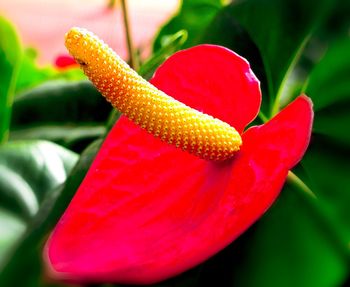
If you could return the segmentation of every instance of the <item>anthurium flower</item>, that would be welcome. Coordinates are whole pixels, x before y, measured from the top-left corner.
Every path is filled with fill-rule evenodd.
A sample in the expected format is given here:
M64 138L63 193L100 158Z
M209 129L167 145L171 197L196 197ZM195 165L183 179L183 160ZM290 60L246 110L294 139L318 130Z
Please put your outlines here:
M174 276L202 262L228 245L257 220L271 205L278 195L286 179L288 171L301 159L309 142L313 115L311 101L305 95L301 96L265 124L244 129L257 115L261 100L259 83L246 60L226 48L210 45L202 45L178 52L167 60L156 72L149 84L144 81L104 44L90 33L80 29L73 29L67 35L66 44L71 53L103 95L129 117L122 116L109 133L84 180L47 242L45 252L47 264L55 278L78 282L110 282L134 284L149 284ZM225 153L226 131L234 138L231 151ZM178 102L197 111L188 110ZM212 128L207 129L203 121ZM215 148L222 143L221 150ZM176 112L185 109L186 113ZM215 127L216 122L222 129ZM197 136L192 136L192 129Z

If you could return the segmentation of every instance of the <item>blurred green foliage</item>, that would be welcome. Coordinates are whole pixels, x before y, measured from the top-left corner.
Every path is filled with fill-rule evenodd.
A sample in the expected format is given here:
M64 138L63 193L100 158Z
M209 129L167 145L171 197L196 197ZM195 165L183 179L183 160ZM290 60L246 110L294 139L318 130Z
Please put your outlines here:
M0 69L1 73L0 82L0 143L5 142L8 138L12 104L13 100L18 71L22 55L21 45L14 27L7 20L0 16Z
M188 37L188 34L186 30L180 30L174 34L162 37L162 44L157 52L154 53L151 58L146 61L140 68L138 72L146 79L150 79L156 69L161 63L165 61L168 56L171 55L181 48L182 48Z
M80 80L85 78L82 71L78 67L64 70L58 70L50 65L44 66L42 67L37 65L37 51L32 48L26 48L23 52L23 57L20 63L19 68L19 72L16 85L16 94L26 90L34 87L49 80Z
M247 287L282 286L329 287L344 286L349 281L350 237L350 182L348 178L350 169L350 33L350 0L295 1L261 0L222 1L216 0L184 0L177 14L159 30L153 45L154 53L138 71L148 79L162 62L176 50L203 43L219 44L234 50L249 60L262 85L263 99L260 121L266 121L303 91L314 101L315 118L311 143L302 163L293 170L305 184L310 187L317 198L311 198L290 182L285 187L276 203L260 220L236 241L208 261L177 277L153 286L242 286ZM60 286L45 281L41 257L43 245L49 233L65 209L88 169L106 132L120 116L113 112L90 83L85 81L77 69L59 71L52 67L37 67L35 51L22 48L12 24L0 18L0 120L2 145L0 151L0 286ZM26 270L19 278L17 270ZM10 126L9 141L5 142ZM10 113L13 119L9 127Z
M67 176L78 159L78 155L62 147L50 142L37 140L35 141L19 141L11 142L0 147L0 206L1 214L7 219L7 223L2 225L2 232L6 233L6 228L9 233L1 240L0 251L0 267L6 260L6 251L12 247L18 238L23 232L25 223L30 224L37 213L46 196L61 184L65 182ZM5 218L0 218L2 222Z
M25 231L21 237L10 250L7 257L2 265L2 272L0 278L0 286L11 286L13 281L17 286L52 286L49 282L44 281L44 271L42 259L42 250L46 239L50 231L54 226L66 208L84 177L101 144L101 140L96 140L80 155L79 160L71 172L64 184L58 185L55 189L47 190L38 211L28 225ZM18 270L27 270L19 278L18 276Z
M53 80L47 80L46 82L24 92L18 94L15 99L13 105L12 125L10 137L11 140L22 139L38 139L49 140L64 146L80 153L86 147L88 143L99 137L104 135L105 131L104 125L112 108L91 83L85 80L79 81Z
M167 24L162 27L159 33L154 42L153 47L154 51L158 50L163 46L167 36L170 36L181 30L186 30L188 34L188 39L182 48L187 48L196 45L201 36L205 31L208 24L212 21L216 14L223 6L223 0L191 0L189 1L183 1L179 11Z

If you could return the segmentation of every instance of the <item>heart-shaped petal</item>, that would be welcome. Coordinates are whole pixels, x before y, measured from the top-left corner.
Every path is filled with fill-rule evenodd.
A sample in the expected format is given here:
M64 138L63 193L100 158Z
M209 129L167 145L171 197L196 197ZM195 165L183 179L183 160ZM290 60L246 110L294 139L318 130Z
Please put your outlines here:
M301 97L264 126L250 128L243 136L243 148L232 160L220 163L213 163L198 158L162 142L122 117L110 132L83 182L65 213L53 232L46 246L46 255L48 262L56 277L77 282L109 282L146 284L162 280L180 273L203 261L223 248L238 236L263 214L276 198L285 180L288 170L302 155L308 143L312 118L311 105L305 97ZM229 117L226 98L227 94L219 94L215 97L209 93L203 93L198 94L189 93L189 103L193 102L195 106L210 110L217 114L224 112L225 116ZM157 79L158 71L152 83L159 85L163 82ZM237 123L243 125L243 120L248 122L248 116L244 116ZM292 131L295 140L289 143L289 136ZM171 94L178 99L184 95L181 87L181 95ZM171 64L174 68L180 66Z

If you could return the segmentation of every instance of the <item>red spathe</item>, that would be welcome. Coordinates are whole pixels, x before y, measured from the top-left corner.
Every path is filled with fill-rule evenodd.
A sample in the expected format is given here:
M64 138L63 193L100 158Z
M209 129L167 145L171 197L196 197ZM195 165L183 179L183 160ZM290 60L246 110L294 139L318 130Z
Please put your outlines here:
M302 95L265 125L250 128L242 134L243 146L233 159L219 163L205 161L162 142L138 127L123 116L110 132L84 180L66 211L55 228L45 248L45 256L49 267L57 278L78 282L108 282L140 284L153 283L176 275L202 262L232 242L264 213L276 199L285 181L288 171L301 159L309 142L313 116L311 100ZM226 49L218 46L202 45L178 53L168 59L157 71L151 82L166 93L197 109L226 121L242 132L245 126L258 114L261 98L259 85L246 60Z

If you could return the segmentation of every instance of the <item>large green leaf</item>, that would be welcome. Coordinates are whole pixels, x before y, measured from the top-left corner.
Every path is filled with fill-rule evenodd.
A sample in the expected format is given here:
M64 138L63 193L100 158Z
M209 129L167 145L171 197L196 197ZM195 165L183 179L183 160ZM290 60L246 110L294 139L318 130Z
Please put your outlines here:
M82 125L71 123L73 124L67 125L49 125L35 126L16 130L11 132L10 136L10 140L18 140L25 139L29 140L42 139L54 142L60 145L67 147L72 150L76 151L80 151L91 142L95 139L103 136L106 132L106 127L100 123L94 123Z
M320 136L314 136L313 141L308 150L302 162L305 174L305 180L308 181L310 186L317 195L320 202L327 208L329 217L337 223L342 229L342 237L350 244L350 214L349 210L350 196L350 186L349 177L350 163L348 159L350 158L350 149L332 144L331 142Z
M44 270L43 269L42 257L43 247L49 233L56 223L66 208L84 177L101 144L100 139L89 146L82 154L79 160L64 184L57 187L51 192L46 193L39 210L34 218L30 223L25 233L12 249L2 267L0 265L0 286L24 286L29 287L48 286L43 279ZM21 276L18 276L18 270L22 270Z
M350 163L348 159L350 155L350 136L348 130L350 123L349 108L350 110L350 84L349 80L350 72L350 61L349 57L350 45L350 38L347 34L342 34L328 43L328 48L324 51L324 55L320 60L313 68L309 76L305 89L306 93L311 97L314 103L315 114L314 127L314 135L308 151L302 162L304 170L304 177L319 198L323 205L327 207L331 218L339 224L343 228L346 240L350 243L350 213L348 208L350 201L350 187L349 178ZM348 26L350 29L350 21L348 21Z
M17 202L26 202L27 214L33 215L37 212L38 204L41 202L47 191L52 189L65 181L67 174L75 163L78 156L74 153L50 142L42 141L14 141L0 147L0 167L1 171L0 176L1 192L0 196L6 196L15 198ZM4 205L5 200L1 200L1 205Z
M281 93L286 80L305 44L314 30L319 26L322 21L328 14L329 9L331 5L329 0L314 1L292 0L283 1L275 0L246 0L244 1L235 1L230 5L223 8L212 23L208 27L207 32L201 42L206 41L227 46L235 50L248 58L252 62L254 70L262 81L262 86L264 94L263 111L267 114L278 112ZM262 61L264 70L260 69ZM261 57L257 53L256 48L259 50Z
M321 31L319 31L319 35L321 39L329 41L330 40L338 39L339 37L343 37L348 35L350 27L350 18L348 17L350 12L350 1L346 0L334 0L335 4L333 7L332 12L322 27Z
M4 259L9 248L18 238L18 236L24 232L26 226L22 219L17 216L11 212L0 207L0 227L1 225L0 232L0 266L3 260Z
M204 264L200 274L199 287L204 284L220 286L271 287L278 286L289 287L330 287L340 286L346 277L348 271L347 267L348 261L347 255L338 240L319 215L313 206L314 204L291 186L287 185L277 201L259 221L234 243L216 256Z
M16 128L20 126L31 124L36 124L57 122L64 123L89 122L104 122L108 117L111 107L91 83L90 81L70 81L59 80L47 82L35 88L18 95L15 100L13 110L12 128Z
M350 47L350 36L331 43L320 62L314 68L310 74L305 90L308 95L313 99L315 112L314 132L326 136L330 139L340 144L346 145L350 148L350 132L345 132L350 124L350 116L349 112L350 106L350 59L349 55Z
M88 81L75 81L77 82L58 80L60 81L50 81L17 96L13 105L13 112L10 139L31 139L35 138L40 139L51 140L64 146L79 152L90 142L103 134L105 130L103 126L108 117L112 107L100 94L92 84Z
M12 105L14 93L17 77L19 64L21 59L22 50L20 42L14 28L7 20L0 16L0 74L1 72L0 81L0 143L6 141L8 137Z
M65 181L68 174L76 162L78 158L76 154L57 145L49 142L41 141L19 141L17 142L10 142L0 147L0 219L3 233L0 253L5 253L23 231L25 222L30 222L37 213L45 197L54 189ZM5 257L1 256L0 265Z
M183 47L190 47L196 44L198 40L204 32L206 27L212 20L221 7L223 7L223 0L183 0L178 12L167 24L162 27L157 36L154 43L154 51L159 50L164 44L164 40L166 41L167 36L173 35L180 30L186 30L188 33L188 39L185 43Z

